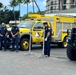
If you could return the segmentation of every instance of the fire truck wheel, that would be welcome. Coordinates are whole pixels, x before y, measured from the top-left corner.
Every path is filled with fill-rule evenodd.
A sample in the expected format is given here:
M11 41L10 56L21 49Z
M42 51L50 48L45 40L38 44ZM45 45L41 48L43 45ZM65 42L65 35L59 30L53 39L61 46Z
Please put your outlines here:
M68 37L65 37L63 41L63 47L66 48L68 44L67 45L66 38Z
M43 43L39 43L41 44L41 48L43 48Z
M29 40L26 38L25 38L21 40L20 44L20 48L24 51L29 50Z
M67 47L67 57L71 60L76 61L76 51L72 48L71 47L69 44Z

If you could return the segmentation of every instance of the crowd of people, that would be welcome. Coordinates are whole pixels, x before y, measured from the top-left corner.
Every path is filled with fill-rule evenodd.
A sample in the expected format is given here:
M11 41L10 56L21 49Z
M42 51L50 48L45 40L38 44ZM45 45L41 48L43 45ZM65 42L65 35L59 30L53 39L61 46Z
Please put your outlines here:
M18 32L19 34L19 29L16 24L17 23L13 24L12 28L10 32L12 37L12 50L10 51L14 51L18 52L19 51L18 46L19 37ZM8 31L6 26L5 23L2 23L0 30L0 49L1 51L3 46L4 46L4 49L3 50L6 51L7 49L7 43L6 45L7 39ZM15 47L16 45L16 49Z
M51 51L50 46L51 39L52 31L52 30L49 26L48 28L48 24L49 23L45 22L43 24L45 28L45 34L44 39L45 37L44 42L44 56L46 57L50 57L50 49ZM13 25L10 32L12 37L12 47L11 51L14 51L19 52L19 47L18 49L19 45L18 47L19 39L19 29L16 23L14 24ZM6 51L7 49L7 43L6 45L7 38L6 40L8 33L8 32L7 28L3 22L2 25L0 29L0 49L1 51L4 45L4 49L2 50Z

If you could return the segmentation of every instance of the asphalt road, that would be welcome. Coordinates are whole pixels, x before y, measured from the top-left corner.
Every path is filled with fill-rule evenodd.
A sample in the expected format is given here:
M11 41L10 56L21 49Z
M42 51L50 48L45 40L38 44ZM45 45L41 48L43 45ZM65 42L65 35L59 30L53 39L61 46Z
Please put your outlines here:
M75 61L71 61L67 58L66 53L66 49L56 47L52 47L51 52L51 56L49 57L43 58L39 58L40 55L41 57L42 51L41 47L37 46L36 48L36 46L34 47L33 48L30 55L26 55L28 54L28 51L19 51L18 53L14 52L6 51L0 51L0 75L76 75L76 63Z

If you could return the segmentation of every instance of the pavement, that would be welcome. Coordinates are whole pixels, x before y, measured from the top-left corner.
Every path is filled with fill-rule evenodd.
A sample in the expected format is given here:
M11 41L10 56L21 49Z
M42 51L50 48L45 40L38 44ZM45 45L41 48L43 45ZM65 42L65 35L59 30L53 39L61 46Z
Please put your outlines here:
M39 57L42 53L42 49L40 48L33 48L30 55L29 53L28 55L28 51L19 51L18 53L16 52L4 51L0 51L0 75L76 75L76 61L70 61L67 57L66 53L66 49L64 48L52 48L51 51L51 55L50 57L40 58Z

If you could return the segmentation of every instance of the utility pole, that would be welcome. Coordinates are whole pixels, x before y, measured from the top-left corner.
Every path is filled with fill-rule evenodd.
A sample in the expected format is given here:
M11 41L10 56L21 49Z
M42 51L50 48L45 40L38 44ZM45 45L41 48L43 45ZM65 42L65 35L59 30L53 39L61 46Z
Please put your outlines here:
M3 9L4 14L5 18L5 23L7 19L7 17L6 8L8 7L4 6Z
M19 19L21 23L21 19L20 8L20 2L19 5Z
M34 8L34 0L32 0L33 12L34 13L35 13Z
M41 14L40 8L39 7L36 1L34 0L32 0L35 4L37 7L40 14Z

